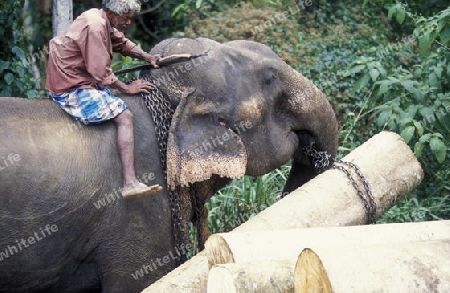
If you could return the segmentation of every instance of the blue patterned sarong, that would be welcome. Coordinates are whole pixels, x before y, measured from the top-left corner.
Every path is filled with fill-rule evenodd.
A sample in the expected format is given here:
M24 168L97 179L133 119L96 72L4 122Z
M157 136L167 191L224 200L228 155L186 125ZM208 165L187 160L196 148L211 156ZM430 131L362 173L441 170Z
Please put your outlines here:
M98 123L117 117L121 113L128 108L125 102L113 94L106 88L93 89L89 88L83 89L76 89L61 95L57 95L53 93L50 93L51 98L66 112L79 121L85 124Z

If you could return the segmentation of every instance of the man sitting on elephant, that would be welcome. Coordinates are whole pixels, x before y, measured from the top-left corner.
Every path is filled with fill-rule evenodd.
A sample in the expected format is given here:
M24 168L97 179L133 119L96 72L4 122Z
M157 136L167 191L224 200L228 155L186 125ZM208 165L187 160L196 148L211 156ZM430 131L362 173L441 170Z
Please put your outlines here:
M46 88L49 92L52 99L65 111L77 120L85 124L99 123L111 119L117 123L118 135L117 141L122 162L123 182L122 196L127 197L144 194L151 195L163 189L158 185L148 186L138 181L135 174L134 155L133 115L123 100L117 97L108 90L107 86L128 94L148 93L155 88L150 82L139 80L126 84L118 80L111 69L112 52L119 52L123 55L134 57L146 61L156 68L160 55L149 55L124 36L124 29L131 23L131 19L141 8L139 0L106 0L102 9L91 9L81 14L69 27L66 32L53 38L50 42L49 58L47 70Z

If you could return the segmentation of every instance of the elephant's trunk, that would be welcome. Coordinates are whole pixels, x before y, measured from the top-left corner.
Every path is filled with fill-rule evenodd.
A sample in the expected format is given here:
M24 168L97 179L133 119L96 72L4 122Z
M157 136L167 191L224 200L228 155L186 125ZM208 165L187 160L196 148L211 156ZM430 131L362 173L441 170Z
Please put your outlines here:
M299 137L299 146L294 156L291 172L285 187L284 192L290 192L308 181L316 175L314 168L311 163L311 159L302 152L302 148L313 140L316 150L325 151L334 157L336 155L338 143L338 125L334 111L324 94L312 83L302 75L289 67L288 69L289 81L285 89L285 93L288 98L288 110L294 118L293 129Z

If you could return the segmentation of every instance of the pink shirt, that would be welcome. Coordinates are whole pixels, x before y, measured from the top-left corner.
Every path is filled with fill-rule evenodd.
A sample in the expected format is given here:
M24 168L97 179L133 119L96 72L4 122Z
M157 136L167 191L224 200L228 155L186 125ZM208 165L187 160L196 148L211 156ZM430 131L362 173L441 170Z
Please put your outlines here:
M66 32L51 39L49 43L49 58L47 66L46 89L58 95L65 93L77 88L95 88L98 86L104 87L117 81L117 78L110 68L113 52L119 52L125 55L137 45L126 38L124 34L111 26L106 14L103 10L94 8L82 13L69 27Z

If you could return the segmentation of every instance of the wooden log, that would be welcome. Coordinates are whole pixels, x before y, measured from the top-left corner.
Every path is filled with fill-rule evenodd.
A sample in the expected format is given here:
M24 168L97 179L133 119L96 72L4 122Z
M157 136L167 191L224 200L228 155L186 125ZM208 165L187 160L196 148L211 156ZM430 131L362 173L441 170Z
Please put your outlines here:
M142 291L142 293L173 293L177 292L182 293L206 293L208 273L209 273L208 264L206 253L202 251L180 266L153 284Z
M243 263L222 264L214 267L209 274L207 288L207 292L222 293L236 293L240 292L244 293L253 292L266 292L277 293L294 292L293 275L296 259L290 260L266 260Z
M359 225L367 223L368 218L363 205L355 190L345 174L338 170L331 169L317 176L313 179L238 227L233 231L278 230L305 227ZM376 203L378 217L390 208L400 199L412 191L423 179L423 170L411 150L399 135L392 132L384 131L374 136L343 158L343 161L352 162L358 166L368 183Z
M336 170L328 170L312 180L237 228L234 231L273 230L305 227L357 225L366 223L367 216L363 207L350 183L344 175ZM398 135L390 132L383 132L373 137L343 159L357 164L368 181L377 205L378 216L392 206L399 199L408 193L420 183L423 177L423 172L417 160L410 149ZM202 254L192 259L143 291L144 293L159 292L183 293L188 292L205 292L208 273L206 255ZM196 268L191 271L187 267Z
M296 293L312 293L321 292L325 293L372 292L406 292L410 293L435 292L450 293L450 239L440 240L392 244L388 245L334 247L324 246L313 249L306 248L301 252L296 265L294 275L294 288Z
M438 240L450 239L450 220L439 221L369 225L342 227L323 227L303 229L294 229L274 231L254 231L242 232L236 231L211 235L204 246L210 268L218 264L231 263L236 263L275 259L297 259L299 253L305 248L315 248L321 246L334 247L347 246L388 245L407 242Z

